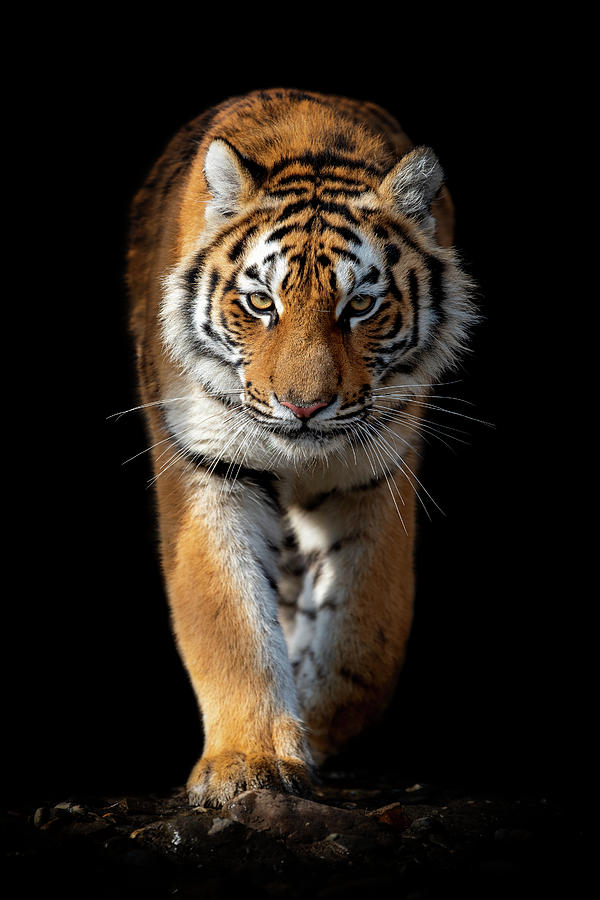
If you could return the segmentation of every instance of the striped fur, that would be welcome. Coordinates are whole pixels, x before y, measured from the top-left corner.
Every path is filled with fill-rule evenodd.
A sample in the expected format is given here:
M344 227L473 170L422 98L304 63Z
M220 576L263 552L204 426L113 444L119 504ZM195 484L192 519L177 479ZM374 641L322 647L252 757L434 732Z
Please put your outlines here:
M163 566L179 648L197 694L205 729L204 753L189 779L191 801L217 805L246 787L265 785L298 792L308 784L312 763L335 751L380 716L397 681L412 618L414 521L420 427L427 388L458 362L473 318L469 283L452 248L452 206L436 156L428 148L414 148L395 120L372 104L283 89L236 97L198 117L173 139L134 201L128 271L141 394L153 447Z

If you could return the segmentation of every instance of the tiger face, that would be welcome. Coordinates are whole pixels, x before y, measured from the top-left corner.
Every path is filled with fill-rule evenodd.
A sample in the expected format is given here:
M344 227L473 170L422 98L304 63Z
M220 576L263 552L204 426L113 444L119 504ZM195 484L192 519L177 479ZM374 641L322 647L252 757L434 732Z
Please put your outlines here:
M207 198L204 228L196 246L166 279L162 312L163 334L167 348L198 384L227 403L239 402L250 421L264 429L264 440L288 458L326 455L349 443L355 423L376 418L372 399L379 386L402 385L408 396L412 387L421 390L454 361L470 321L469 286L451 251L438 246L430 206L444 179L436 156L424 147L411 152L389 171L333 153L285 160L269 170L244 158L227 142L218 138L209 145L204 164Z

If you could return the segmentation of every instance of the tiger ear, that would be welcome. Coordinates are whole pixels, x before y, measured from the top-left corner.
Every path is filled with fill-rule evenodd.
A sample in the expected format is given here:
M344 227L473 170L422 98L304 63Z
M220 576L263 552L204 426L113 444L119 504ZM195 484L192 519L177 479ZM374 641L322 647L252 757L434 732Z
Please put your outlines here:
M223 139L217 138L210 143L204 162L204 173L208 189L213 198L212 210L218 212L221 216L228 217L238 212L244 203L257 188L263 168L242 157L234 147Z
M391 202L399 213L420 220L428 218L431 203L443 184L444 176L440 163L432 150L426 147L419 147L414 149L401 159L385 177L380 186L380 193Z

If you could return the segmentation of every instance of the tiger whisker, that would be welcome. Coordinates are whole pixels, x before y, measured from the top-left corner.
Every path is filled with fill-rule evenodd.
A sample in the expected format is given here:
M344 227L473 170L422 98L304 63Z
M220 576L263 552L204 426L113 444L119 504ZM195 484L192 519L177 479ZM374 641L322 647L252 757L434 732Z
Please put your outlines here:
M474 403L464 398L456 397L449 395L439 395L426 392L427 393L416 393L412 392L404 395L391 395L388 393L382 393L375 389L372 393L372 397L379 399L401 399L414 400L415 402L419 402L417 398L434 399L441 399L452 400L474 406Z
M233 455L228 468L223 478L223 484L221 490L222 495L230 473L235 467L237 465L235 461L236 457L241 450L245 451L242 459L237 468L237 473L233 480L229 486L231 490L238 476L248 451L248 443L237 448ZM240 424L232 438L233 442L245 430L247 426L245 421Z
M467 445L467 442L455 436L455 434L460 434L464 435L468 432L453 427L434 423L427 419L423 419L409 414L402 410L391 410L386 407L374 405L373 409L377 410L377 418L381 417L391 421L396 421L406 426L415 425L417 431L425 431L429 433L433 436L437 436L441 435L457 442Z
M154 478L150 480L149 485L154 484L158 478L171 468L178 460L186 455L186 453L194 448L186 444L186 439L188 435L195 433L198 425L203 423L216 416L225 414L225 420L235 412L242 408L243 404L238 405L240 406L214 413L192 427L183 431L176 432L174 436L179 440L183 441L183 446L176 451L162 467L159 472L155 474ZM163 457L169 448L166 448L157 458L156 463Z
M154 401L136 406L128 409L113 413L107 416L106 420L114 418L119 418L129 413L157 406L161 406L168 403L191 399L189 396L185 397L172 398Z
M370 438L373 450L379 461L381 469L387 484L389 492L405 532L408 536L408 532L402 515L397 504L389 478L386 471L386 467L383 461L376 444L372 437L367 434L366 438ZM404 499L398 487L392 479L392 482L403 503L405 503ZM357 423L357 427L362 431L365 423Z
M148 487L150 487L158 481L158 478L171 468L179 459L184 457L187 451L186 447L178 448L166 462L163 466L148 482Z
M428 437L434 438L439 441L453 453L455 453L455 449L442 437L443 432L440 433L428 423L421 422L417 425L411 422L379 412L373 419L378 424L382 420L394 423L399 422L403 427L411 432L420 436L423 441L429 445ZM468 443L451 435L444 435L444 436L466 445Z
M390 452L396 459L399 466L415 492L416 496L430 519L429 513L419 493L406 473L405 469L408 470L417 483L442 514L445 516L444 512L437 502L432 496L412 470L407 462L389 442L383 435L377 434L377 439L388 448ZM395 435L394 432L389 429L393 435ZM373 425L367 427L373 428Z
M232 408L226 408L210 414L196 423L184 432L178 432L177 435L185 433L185 434L194 433L200 425L203 425L210 420L218 416L224 416L224 422L234 413L244 408L242 403L237 406ZM161 459L160 455L157 459Z
M363 441L363 437L360 432L358 427L359 423L353 423L348 426L352 428L355 434L362 447L364 452L371 467L374 478L378 477L372 458L368 451L368 450Z
M385 438L381 435L370 425L366 422L366 427L370 429L372 433L374 443L378 444L382 452L398 467L413 489L416 497L422 505L425 512L430 519L429 512L426 507L415 486L407 474L404 468L405 462L398 452L393 448Z
M206 474L205 481L213 474L219 462L223 461L225 455L232 444L243 432L247 425L245 418L238 425L234 427L233 433L229 432L230 436L228 441L222 449L219 455L208 468ZM226 479L231 468L231 462L226 474L225 477Z
M461 383L463 379L458 379L454 380L441 382L399 384L397 385L377 385L373 390L409 390L413 388L427 388L452 385Z
M157 406L161 406L165 404L183 401L191 401L195 399L193 395L189 395L183 397L167 398L135 406L131 408L110 414L105 418L108 420L115 418L119 418L129 413ZM233 394L240 395L243 389L240 386L240 390L225 391L221 391L217 394L211 394L207 392L206 396L212 399L217 399L221 396Z
M443 425L438 422L434 422L430 419L422 416L418 416L409 412L405 409L393 407L381 404L374 404L372 408L395 417L414 421L418 423L428 423L446 431L464 435L469 433L462 429L448 425Z
M436 404L430 404L417 399L416 401L419 405L425 408L432 409L456 416L494 428L495 426L491 423L484 420L467 415L463 413L440 406ZM401 396L396 397L392 395L386 395L386 399L407 399Z
M260 435L260 429L258 426L251 423L253 430L251 434L251 444L249 441L245 446L243 455L232 481L230 488L232 490L237 480L249 453L254 447L257 441L257 436Z
M170 436L159 441L140 451L122 462L121 465L125 465L139 457L149 452L161 444L171 440Z

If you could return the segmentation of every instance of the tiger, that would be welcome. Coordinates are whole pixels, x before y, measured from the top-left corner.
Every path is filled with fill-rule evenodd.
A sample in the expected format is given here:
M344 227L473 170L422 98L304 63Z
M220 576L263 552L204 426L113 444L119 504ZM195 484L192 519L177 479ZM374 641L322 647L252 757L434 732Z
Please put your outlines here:
M454 209L440 163L432 148L413 145L394 116L373 102L281 87L235 96L202 113L174 136L132 200L126 278L131 302L130 325L136 352L140 404L150 438L160 557L174 637L198 704L203 730L203 751L186 784L190 804L218 808L245 790L264 789L309 796L322 764L379 722L397 687L413 619L416 506L420 488L418 472L429 397L434 385L462 359L476 317L472 284L453 247Z

